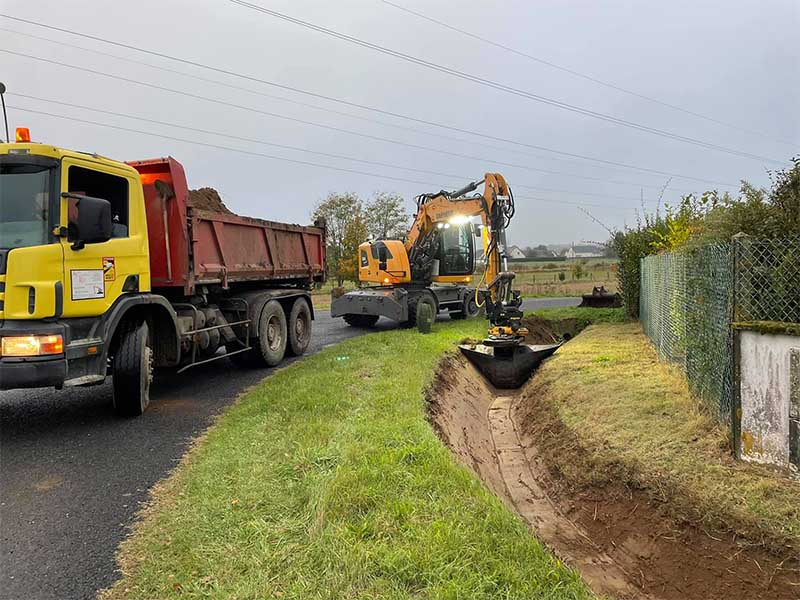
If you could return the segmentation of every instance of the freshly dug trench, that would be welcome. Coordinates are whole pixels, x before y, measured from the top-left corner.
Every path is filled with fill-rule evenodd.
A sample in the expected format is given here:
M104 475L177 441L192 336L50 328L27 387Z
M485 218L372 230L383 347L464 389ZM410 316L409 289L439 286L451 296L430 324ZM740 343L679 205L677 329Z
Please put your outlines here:
M532 526L538 537L580 573L595 592L618 598L651 598L669 600L714 599L739 600L800 598L800 575L785 570L780 560L764 551L738 543L733 539L714 539L692 524L672 522L643 491L626 487L622 476L619 482L573 491L562 475L551 468L553 453L581 453L580 444L542 399L543 391L536 388L535 379L514 396L491 387L469 362L457 355L444 358L427 395L431 424L453 453ZM553 327L541 324L534 343L542 343L541 335L553 335Z
M577 322L573 320L550 322L535 316L529 316L522 320L528 331L523 344L503 348L476 342L462 343L459 348L464 356L477 368L490 384L499 389L517 389L524 385L541 362L552 355L563 341L570 339L577 328Z

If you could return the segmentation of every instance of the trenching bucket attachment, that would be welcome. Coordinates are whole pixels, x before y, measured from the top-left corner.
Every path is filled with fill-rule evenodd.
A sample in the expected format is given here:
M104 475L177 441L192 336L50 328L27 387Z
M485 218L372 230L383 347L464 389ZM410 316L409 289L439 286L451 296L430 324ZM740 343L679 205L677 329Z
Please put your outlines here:
M462 353L483 375L493 386L499 389L513 389L521 387L531 376L534 371L543 360L551 355L559 348L561 344L545 345L528 345L518 344L507 346L490 346L483 344L463 344L459 346Z
M579 307L604 308L618 308L622 306L621 296L617 293L612 293L607 291L603 286L598 287L594 287L592 293L582 295L582 301Z

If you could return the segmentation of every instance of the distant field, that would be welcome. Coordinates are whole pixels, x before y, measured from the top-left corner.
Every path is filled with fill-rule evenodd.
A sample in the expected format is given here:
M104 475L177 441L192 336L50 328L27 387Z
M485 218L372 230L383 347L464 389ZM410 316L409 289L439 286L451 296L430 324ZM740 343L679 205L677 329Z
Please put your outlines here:
M516 282L515 289L519 289L524 297L574 297L590 293L594 286L603 286L610 292L617 292L616 269L617 259L602 258L547 262L541 261L512 262L507 266L516 273ZM329 308L331 291L334 285L329 281L320 288L312 291L312 298L314 306L321 309ZM349 290L357 287L354 282L346 281L344 287ZM479 280L482 274L482 268L476 270L475 281ZM578 263L580 265L579 274L577 267ZM563 273L563 280L559 277Z

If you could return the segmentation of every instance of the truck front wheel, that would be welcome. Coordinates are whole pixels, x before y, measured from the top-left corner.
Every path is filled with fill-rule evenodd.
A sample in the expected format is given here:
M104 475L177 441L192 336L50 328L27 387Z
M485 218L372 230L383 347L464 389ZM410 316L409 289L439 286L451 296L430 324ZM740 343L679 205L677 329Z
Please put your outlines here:
M312 322L311 313L308 302L303 298L297 298L294 302L291 309L288 320L288 352L294 356L299 356L305 353L310 343L311 339Z
M115 412L121 416L131 417L141 415L149 404L150 399L149 395L153 372L153 355L149 339L149 328L146 322L137 323L131 322L123 324L118 347L113 358L113 404Z

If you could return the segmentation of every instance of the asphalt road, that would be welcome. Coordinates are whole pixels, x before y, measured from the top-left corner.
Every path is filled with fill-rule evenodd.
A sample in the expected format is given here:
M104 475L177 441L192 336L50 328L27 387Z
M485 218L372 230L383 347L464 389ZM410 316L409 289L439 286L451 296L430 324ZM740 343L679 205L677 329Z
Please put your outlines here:
M119 576L114 557L119 542L125 537L140 503L146 499L148 489L176 466L192 438L208 427L214 415L233 401L241 392L269 375L272 369L252 370L237 369L224 359L180 375L159 376L153 384L150 407L143 417L128 420L116 418L111 411L111 390L109 385L56 391L51 388L0 393L0 600L64 600L93 598L97 590L107 587ZM329 316L329 311L318 311L310 353L363 333ZM576 305L577 299L527 299L522 306L527 309ZM378 329L392 328L392 322L380 320Z

